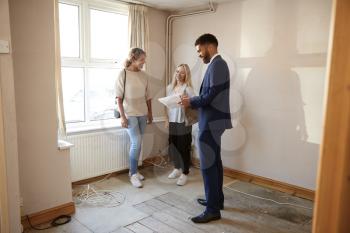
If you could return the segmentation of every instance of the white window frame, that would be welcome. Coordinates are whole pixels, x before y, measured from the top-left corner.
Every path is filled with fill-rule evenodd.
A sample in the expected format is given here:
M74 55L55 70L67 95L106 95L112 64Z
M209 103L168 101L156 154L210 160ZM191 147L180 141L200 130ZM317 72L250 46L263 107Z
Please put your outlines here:
M59 3L67 4L77 6L79 6L79 39L80 45L79 58L63 57L61 59L61 67L68 68L82 68L84 72L84 114L85 122L70 122L66 123L67 133L71 133L117 127L121 127L120 120L115 119L111 119L96 121L91 121L88 119L89 113L88 111L89 107L89 101L87 101L86 87L88 87L88 75L87 68L100 68L119 69L123 68L119 64L117 65L115 60L107 59L96 59L90 58L91 51L90 50L90 9L116 13L119 14L128 15L128 7L127 5L105 0L59 0Z

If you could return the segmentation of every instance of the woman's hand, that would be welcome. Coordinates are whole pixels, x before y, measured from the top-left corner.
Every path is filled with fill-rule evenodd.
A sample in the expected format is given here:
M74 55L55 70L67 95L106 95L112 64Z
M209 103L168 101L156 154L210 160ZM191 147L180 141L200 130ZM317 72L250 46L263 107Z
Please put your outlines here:
M124 128L128 128L128 121L126 117L124 116L122 116L121 119L121 126Z
M164 126L165 128L169 128L169 120L167 119L166 118Z
M148 113L147 118L148 118L147 123L147 124L151 124L153 121L153 117L152 113Z

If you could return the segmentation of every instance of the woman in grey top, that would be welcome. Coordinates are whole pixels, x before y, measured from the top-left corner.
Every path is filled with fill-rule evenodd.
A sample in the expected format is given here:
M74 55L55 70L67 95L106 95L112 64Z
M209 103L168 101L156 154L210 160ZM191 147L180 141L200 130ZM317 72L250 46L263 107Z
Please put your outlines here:
M169 127L169 155L174 162L174 170L169 174L168 178L173 179L178 178L177 185L181 186L186 184L187 180L187 176L189 173L189 169L191 162L191 154L192 130L192 126L187 124L185 110L180 104L178 107L168 109L167 115L168 119L165 125ZM167 96L176 95L184 95L193 96L194 92L192 87L191 76L190 70L188 64L180 64L176 69L173 79L172 83L167 87Z
M141 48L131 48L128 58L125 63L125 68L120 73L116 83L116 94L117 102L121 117L121 123L122 127L127 128L131 143L129 160L130 170L130 180L133 186L140 188L143 186L141 181L145 178L137 171L138 165L138 161L140 156L142 140L147 120L149 124L153 122L149 79L149 75L141 69L145 63L146 54Z

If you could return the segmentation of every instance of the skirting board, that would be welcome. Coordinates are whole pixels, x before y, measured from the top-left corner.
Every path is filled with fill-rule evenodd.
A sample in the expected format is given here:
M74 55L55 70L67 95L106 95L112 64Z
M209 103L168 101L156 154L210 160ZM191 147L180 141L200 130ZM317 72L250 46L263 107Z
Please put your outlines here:
M230 168L224 167L224 175L228 177L229 177L243 181L249 182L255 184L266 187L283 192L288 194L306 199L311 200L313 201L315 197L315 191L304 188L286 183L278 181L248 173L236 170ZM197 159L193 159L192 161L193 165L199 167L199 160Z
M71 215L75 213L75 206L73 202L71 202L56 207L41 211L37 213L31 214L28 216L31 223L34 226L52 221L52 220L61 215ZM22 224L24 229L26 229L30 228L30 225L28 221L27 216L22 216L21 219Z
M311 200L313 201L315 196L315 191L304 188L286 183L278 181L273 180L268 178L262 177L247 173L232 169L228 168L224 168L224 175L229 177L259 185L280 191L288 194L306 199Z

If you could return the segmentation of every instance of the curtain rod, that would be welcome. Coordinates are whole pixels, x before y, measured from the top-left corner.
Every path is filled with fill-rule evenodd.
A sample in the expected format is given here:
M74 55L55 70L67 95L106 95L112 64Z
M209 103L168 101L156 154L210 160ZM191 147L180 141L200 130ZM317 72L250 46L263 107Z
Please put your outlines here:
M149 7L152 7L153 9L154 6L147 4L146 3L134 0L115 0L113 1L124 3L129 5L132 4L137 5L141 5Z

